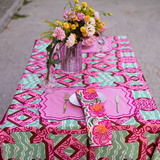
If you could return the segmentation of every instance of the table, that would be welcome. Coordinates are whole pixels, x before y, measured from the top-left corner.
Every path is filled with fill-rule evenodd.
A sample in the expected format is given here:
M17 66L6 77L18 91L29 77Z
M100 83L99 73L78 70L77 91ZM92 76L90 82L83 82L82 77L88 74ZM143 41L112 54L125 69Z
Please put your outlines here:
M48 44L42 39L36 40L33 51L16 91L13 100L6 113L0 125L0 139L1 159L17 160L28 159L32 159L37 160L44 159L93 160L132 160L150 160L148 159L157 160L160 158L160 115L137 60L129 42L126 36L106 37L111 41L111 46L110 50L104 52L103 57L98 57L96 52L83 53L83 71L79 74L72 75L61 73L59 64L53 72L58 82L59 87L71 87L71 88L83 86L84 87L101 87L110 86L123 88L129 92L129 96L133 99L134 113L130 115L117 118L110 118L113 126L113 145L100 147L90 147L87 138L87 132L85 120L76 120L70 119L57 121L52 119L44 119L39 112L42 92L40 84L45 75L46 50L45 49Z

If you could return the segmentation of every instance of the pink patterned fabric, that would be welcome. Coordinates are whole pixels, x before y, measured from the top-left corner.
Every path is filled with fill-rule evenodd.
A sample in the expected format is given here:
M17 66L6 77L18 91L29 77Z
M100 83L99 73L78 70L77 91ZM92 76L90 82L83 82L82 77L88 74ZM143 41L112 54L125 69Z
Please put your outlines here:
M116 92L116 88L120 88L124 91L126 101L131 110L131 114L126 113L124 116L122 111L126 111L126 109L121 110L123 106L120 100L120 109L119 117L114 115L110 120L113 124L112 129L114 132L113 146L101 147L90 147L85 138L87 134L87 126L85 120L72 120L76 123L76 127L73 130L72 126L62 122L58 122L41 117L42 113L37 112L40 107L39 103L41 100L41 87L40 82L46 76L45 67L47 53L45 49L46 43L50 43L44 39L35 40L35 45L30 59L27 65L21 81L18 86L12 102L7 111L5 116L1 122L0 131L0 138L1 136L0 147L1 151L0 155L0 159L18 159L23 151L24 144L19 142L19 136L15 135L26 135L27 145L31 146L26 159L32 154L31 149L42 143L45 148L39 146L41 151L45 152L45 159L68 159L105 160L112 159L114 153L116 150L115 160L124 155L125 160L159 159L160 155L160 140L159 136L160 130L160 120L158 110L143 74L128 40L126 36L106 37L111 40L112 51L104 52L103 56L99 57L97 52L86 52L85 57L81 58L85 67L79 74L74 75L62 73L60 69L52 70L52 73L56 75L56 79L60 85L70 89L72 91L73 87L77 86L90 87L95 87L98 92L106 92L97 87L103 86L112 85ZM94 130L95 142L100 141L106 134L97 134L96 130ZM146 94L134 96L134 93L139 91L146 92L148 96ZM105 82L109 77L110 75L113 83L107 84ZM130 150L127 150L125 146L134 148L132 156ZM111 99L109 93L103 107ZM73 148L72 155L71 152L67 155L66 150ZM105 109L109 117L111 106L110 108ZM137 67L127 66L125 64L135 64ZM44 157L31 157L34 159L44 159ZM95 117L90 120L94 123ZM104 154L100 154L102 150ZM12 155L18 155L15 157Z
M93 128L93 133L92 131L93 135L93 141L97 144L101 144L103 146L108 143L109 143L109 142L112 138L112 126L110 122L110 120L106 119L108 120L105 120L98 122L98 125L95 125ZM108 130L107 132L103 132L99 133L98 129L97 129L99 125L104 125Z

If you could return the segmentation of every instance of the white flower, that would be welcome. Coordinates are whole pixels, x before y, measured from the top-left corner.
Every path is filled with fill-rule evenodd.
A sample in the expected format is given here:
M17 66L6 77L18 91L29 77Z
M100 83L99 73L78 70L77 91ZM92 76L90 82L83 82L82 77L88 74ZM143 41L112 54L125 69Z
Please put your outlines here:
M75 38L73 34L71 32L70 37L69 35L67 42L66 40L66 45L68 48L72 47L75 43Z
M100 19L99 12L94 10L94 13L95 19Z
M85 28L88 36L90 37L94 35L95 31L95 27L92 25L87 25Z
M95 25L95 19L91 17L90 16L90 21L86 23L88 24L86 25Z

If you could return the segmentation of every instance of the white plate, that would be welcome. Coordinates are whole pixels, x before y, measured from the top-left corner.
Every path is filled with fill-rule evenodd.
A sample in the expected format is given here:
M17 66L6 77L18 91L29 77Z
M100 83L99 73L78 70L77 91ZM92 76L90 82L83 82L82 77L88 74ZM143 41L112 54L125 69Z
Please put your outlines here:
M69 99L69 101L73 104L77 106L81 106L78 101L75 93L71 95ZM97 92L97 93L101 100L101 102L104 102L106 99L105 95L99 92Z

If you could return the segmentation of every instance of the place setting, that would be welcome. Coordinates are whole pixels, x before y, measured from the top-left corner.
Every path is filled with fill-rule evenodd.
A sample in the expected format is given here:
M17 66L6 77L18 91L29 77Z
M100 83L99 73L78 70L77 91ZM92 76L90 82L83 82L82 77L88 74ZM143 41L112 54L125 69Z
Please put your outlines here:
M57 89L53 94L49 94L45 93L41 95L42 100L40 103L41 108L39 110L40 113L43 118L59 120L71 118L69 119L78 119L76 120L84 119L85 116L80 103L75 92L80 88L76 87L70 89L66 88L62 89L62 88ZM94 99L93 100L95 103L102 102L106 111L107 115L107 117L112 118L119 118L125 116L130 116L135 113L134 112L135 108L133 104L132 105L133 100L130 96L130 92L128 92L125 88L119 87L113 87L110 86L106 87L102 87L104 88L98 87L96 88L98 96ZM87 90L86 88L82 88L80 89L85 89ZM56 110L56 109L58 105L58 110ZM87 89L89 90L90 88Z

